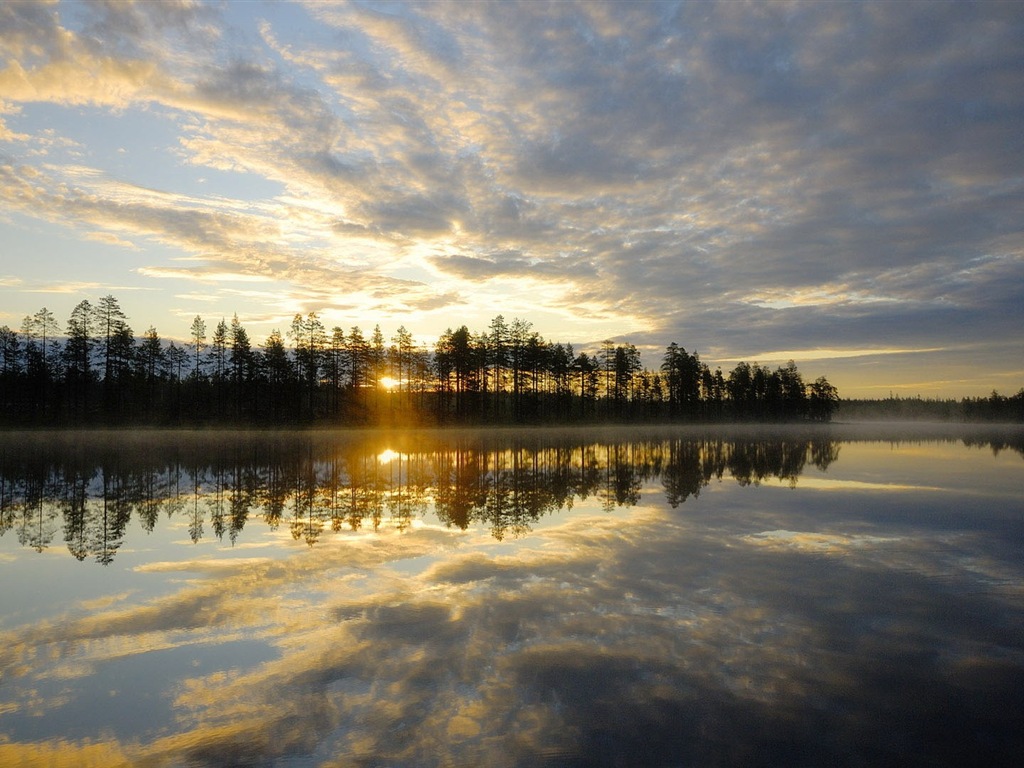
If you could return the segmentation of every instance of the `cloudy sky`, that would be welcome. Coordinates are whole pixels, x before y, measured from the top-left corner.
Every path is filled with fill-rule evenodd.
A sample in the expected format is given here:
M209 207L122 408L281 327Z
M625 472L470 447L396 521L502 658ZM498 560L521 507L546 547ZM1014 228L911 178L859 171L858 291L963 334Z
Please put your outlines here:
M844 395L1013 393L1024 384L1024 7L1019 2L643 3L221 3L0 3L0 323L19 328L23 317L46 305L63 324L75 303L114 293L138 333L153 324L165 338L183 338L196 313L213 322L236 313L258 343L298 312L318 311L329 326L381 326L387 336L403 324L427 345L449 326L482 330L497 313L529 320L544 337L584 348L607 337L637 344L651 367L672 340L728 371L739 358L774 365L792 357L808 377L827 374Z

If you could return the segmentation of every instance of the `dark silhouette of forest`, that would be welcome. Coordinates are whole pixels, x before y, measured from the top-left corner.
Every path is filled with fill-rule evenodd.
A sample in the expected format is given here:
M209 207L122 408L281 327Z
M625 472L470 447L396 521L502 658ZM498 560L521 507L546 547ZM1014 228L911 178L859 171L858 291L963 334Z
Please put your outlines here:
M837 406L845 420L949 421L960 422L1024 422L1024 387L1015 394L1007 397L994 390L986 397L966 397L961 399L941 398L904 397L892 394L886 398L874 400L854 399L844 399Z
M744 361L725 374L673 342L666 348L657 371L646 369L634 344L605 341L597 351L576 353L571 344L546 341L526 320L495 317L484 331L472 332L465 326L444 332L431 349L413 344L413 335L403 326L388 340L377 326L366 335L360 327L327 329L316 314L296 315L283 336L277 329L258 347L236 316L210 328L200 316L194 318L187 343L164 342L152 325L138 338L115 297L107 295L95 303L80 301L63 327L46 307L25 319L19 332L0 327L0 423L10 426L156 425L161 426L247 425L347 425L557 424L607 422L830 421L838 402L838 392L824 376L807 384L794 362L774 370Z

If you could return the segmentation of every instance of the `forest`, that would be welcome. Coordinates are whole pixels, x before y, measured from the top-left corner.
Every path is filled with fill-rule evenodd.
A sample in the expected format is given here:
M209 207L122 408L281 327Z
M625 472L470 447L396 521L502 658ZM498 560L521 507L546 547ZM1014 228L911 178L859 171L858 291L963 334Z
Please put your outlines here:
M0 424L11 426L242 426L319 425L343 426L485 424L552 424L612 422L830 421L840 398L825 376L807 384L793 361L774 370L743 361L726 374L703 363L698 355L673 342L666 347L657 371L645 368L635 345L605 340L597 350L576 353L571 344L546 341L526 320L497 315L485 330L473 332L464 325L441 335L432 348L414 344L412 333L403 326L387 340L378 325L366 335L358 326L328 329L315 312L295 315L284 335L275 329L260 347L254 344L236 315L210 326L196 315L187 342L162 341L153 325L137 337L115 296L107 295L93 303L85 299L75 306L63 327L46 307L25 318L19 331L0 326Z
M942 398L903 397L899 395L890 395L883 399L866 400L860 399L843 399L838 405L844 420L928 421L979 422L1024 422L1024 387L1014 395L1008 397L994 390L986 397Z

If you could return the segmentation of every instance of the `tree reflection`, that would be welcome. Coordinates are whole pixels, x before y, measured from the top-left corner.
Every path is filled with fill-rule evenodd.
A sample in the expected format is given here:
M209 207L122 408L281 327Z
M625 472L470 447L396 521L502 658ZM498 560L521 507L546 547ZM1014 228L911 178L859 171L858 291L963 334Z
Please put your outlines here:
M161 516L184 522L192 542L201 542L209 529L217 540L234 544L253 515L275 530L286 519L292 537L313 546L329 531L378 530L383 524L403 531L432 511L441 525L464 530L481 525L497 539L523 536L539 519L592 497L607 511L640 503L643 488L660 488L671 508L698 497L707 484L727 476L743 486L775 479L795 486L808 465L824 471L839 458L840 442L823 433L791 433L770 436L698 436L671 434L640 439L609 439L596 435L468 436L396 439L406 444L384 445L376 434L347 439L295 434L176 438L172 435L124 447L86 440L0 439L0 537L12 530L21 545L40 552L50 547L62 521L63 540L73 558L110 564L121 546L129 523L134 516L143 530L152 532ZM1000 437L988 442L973 437L968 444L1024 453L1024 447Z
M705 446L689 441L674 440L668 442L668 454L661 472L662 484L665 490L667 502L674 508L687 500L690 496L697 497L710 480L709 474L705 472Z
M24 485L24 496L17 525L19 543L40 552L47 548L56 532L58 509L56 505L47 502L52 489L47 487L53 480L52 476L45 474L44 468L38 466L35 471L26 478Z
M128 499L125 478L116 468L112 472L109 466L101 467L102 489L98 513L87 518L87 537L89 552L93 554L97 562L107 565L112 562L123 541L123 537L134 507L138 509L141 499Z
M253 473L251 469L239 462L234 464L230 498L229 502L230 508L229 537L233 544L242 530L248 518L249 512L253 502Z
M190 514L188 527L190 538L193 543L198 543L202 537L205 514L205 509L200 511L200 499L202 496L202 487L204 480L204 472L198 465L194 465L192 470L193 484L193 502Z
M92 477L76 467L71 467L67 474L64 489L64 493L61 506L64 520L64 539L71 554L78 560L83 560L88 556L89 552L85 533L87 512L89 503L88 487Z
M291 526L292 537L296 540L303 540L311 547L318 541L325 524L325 516L327 508L320 503L319 485L317 473L318 463L313 455L311 446L307 448L300 457L292 498L293 510Z

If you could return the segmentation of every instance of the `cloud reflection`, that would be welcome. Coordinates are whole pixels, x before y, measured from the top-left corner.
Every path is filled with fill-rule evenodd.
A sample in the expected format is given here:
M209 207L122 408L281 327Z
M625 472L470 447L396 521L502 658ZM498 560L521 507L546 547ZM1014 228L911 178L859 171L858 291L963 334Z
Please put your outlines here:
M892 733L914 748L914 763L997 762L1020 746L1016 728L1024 663L1019 633L1021 564L985 536L992 519L976 506L972 524L950 529L913 522L971 498L947 484L945 498L928 489L938 478L915 461L929 456L926 444L904 454L882 443L861 451L891 469L879 482L904 477L908 489L893 497L867 493L857 482L843 483L843 460L829 468L839 482L827 493L771 493L737 476L674 508L654 475L645 480L636 500L610 515L601 496L575 500L573 510L513 543L495 541L484 527L426 527L351 533L280 559L187 559L143 566L143 573L181 574L161 596L94 602L86 610L9 630L0 639L6 698L25 703L3 714L13 732L98 693L99 672L143 656L255 642L273 651L258 658L243 653L215 669L177 669L168 692L175 718L120 741L1 745L15 765L61 754L85 758L100 747L138 766L269 764L308 757L321 766L359 763L522 766L599 757L609 764L840 764L854 753L872 762L903 762L907 755ZM55 679L75 682L63 697L35 696ZM957 456L984 466L993 457L961 447Z

